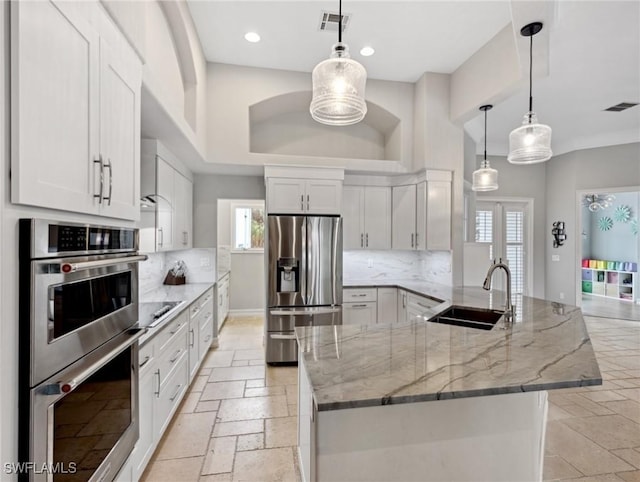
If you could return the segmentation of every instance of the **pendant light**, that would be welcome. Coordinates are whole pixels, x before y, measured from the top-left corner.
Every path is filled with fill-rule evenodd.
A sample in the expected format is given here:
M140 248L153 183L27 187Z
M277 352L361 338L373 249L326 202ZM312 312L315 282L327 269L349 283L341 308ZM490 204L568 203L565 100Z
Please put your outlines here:
M482 105L479 109L484 112L484 158L481 164L481 168L473 172L473 180L472 191L492 191L498 189L498 171L490 167L490 163L487 159L487 151L486 147L487 139L487 111L492 109L493 105Z
M534 22L523 27L520 32L522 36L530 37L530 47L529 82L530 86L529 97L529 110L524 116L523 125L515 129L510 133L509 140L510 147L507 159L511 164L531 164L543 162L549 160L553 154L550 146L552 129L549 126L538 123L538 119L532 108L532 52L533 36L541 30L543 25L541 22Z
M314 69L312 75L313 95L310 107L310 112L313 119L326 125L341 126L355 124L363 119L367 111L366 103L364 99L366 78L366 70L361 64L350 58L348 46L342 42L342 13L340 0L339 11L338 42L332 46L332 52L330 58L319 63Z

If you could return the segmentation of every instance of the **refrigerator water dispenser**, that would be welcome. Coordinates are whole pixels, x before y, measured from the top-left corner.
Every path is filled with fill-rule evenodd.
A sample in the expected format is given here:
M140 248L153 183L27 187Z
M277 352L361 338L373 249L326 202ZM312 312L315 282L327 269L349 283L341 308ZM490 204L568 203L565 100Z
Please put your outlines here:
M286 292L290 293L299 291L299 283L298 260L295 258L279 258L277 262L277 268L278 272L277 279L277 292L281 293Z

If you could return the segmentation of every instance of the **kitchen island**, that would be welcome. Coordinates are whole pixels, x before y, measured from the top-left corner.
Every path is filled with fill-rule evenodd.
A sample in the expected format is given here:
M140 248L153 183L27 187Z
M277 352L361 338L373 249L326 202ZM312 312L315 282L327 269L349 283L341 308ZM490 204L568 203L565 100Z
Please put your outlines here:
M326 327L301 327L296 329L299 345L299 395L298 420L300 465L305 481L346 480L541 480L547 405L547 390L601 384L601 376L581 312L578 308L525 297L519 306L517 322L511 325L501 320L489 331L418 320L407 323ZM449 289L448 304L486 308L499 306L504 294L466 287Z

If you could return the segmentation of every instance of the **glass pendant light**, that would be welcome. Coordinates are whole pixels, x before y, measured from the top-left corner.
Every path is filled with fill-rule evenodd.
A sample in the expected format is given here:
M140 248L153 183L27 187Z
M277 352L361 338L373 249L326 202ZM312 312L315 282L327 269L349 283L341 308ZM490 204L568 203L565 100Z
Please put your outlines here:
M532 52L533 36L541 30L543 25L541 22L534 22L523 27L520 32L522 36L530 37L530 52L529 79L530 83L529 102L529 110L524 116L523 125L515 129L510 133L509 140L510 147L507 159L511 164L531 164L543 162L549 160L553 154L550 146L552 129L549 126L538 123L538 119L532 108Z
M333 45L331 57L319 63L314 69L312 75L313 95L310 107L310 112L313 119L324 124L336 126L343 126L357 123L363 119L367 111L366 103L364 98L366 78L366 70L361 64L350 58L348 46L342 42L342 17L340 0L339 12L338 43Z
M473 178L472 191L492 191L498 189L498 171L490 167L490 163L487 159L487 152L486 148L487 138L487 111L492 109L492 105L482 105L479 109L484 112L484 158L481 164L481 168L473 172Z

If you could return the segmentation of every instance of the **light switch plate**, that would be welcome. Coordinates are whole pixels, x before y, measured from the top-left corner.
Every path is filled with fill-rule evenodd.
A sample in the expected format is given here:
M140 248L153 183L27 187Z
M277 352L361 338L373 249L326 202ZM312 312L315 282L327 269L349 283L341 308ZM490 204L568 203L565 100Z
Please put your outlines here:
M558 255L552 255L552 261L556 262L560 260L560 256Z

